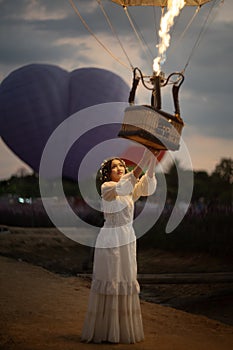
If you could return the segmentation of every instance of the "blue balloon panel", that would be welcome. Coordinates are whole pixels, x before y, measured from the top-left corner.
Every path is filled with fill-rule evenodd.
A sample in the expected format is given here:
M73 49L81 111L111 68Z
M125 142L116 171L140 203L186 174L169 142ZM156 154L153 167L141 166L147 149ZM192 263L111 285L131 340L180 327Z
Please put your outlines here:
M0 86L0 135L4 141L15 154L32 168L36 172L38 172L42 153L45 146L50 136L59 124L73 114L85 108L98 104L112 102L126 102L128 99L129 88L122 78L108 70L96 68L82 68L69 72L54 65L40 64L31 64L13 71L9 76L4 79ZM72 178L76 177L76 172L73 165L74 161L79 164L86 152L90 151L90 145L94 145L107 139L117 137L119 129L119 125L107 127L87 133L81 140L74 144L68 156L64 165L64 176ZM109 124L114 123L114 120L109 120Z

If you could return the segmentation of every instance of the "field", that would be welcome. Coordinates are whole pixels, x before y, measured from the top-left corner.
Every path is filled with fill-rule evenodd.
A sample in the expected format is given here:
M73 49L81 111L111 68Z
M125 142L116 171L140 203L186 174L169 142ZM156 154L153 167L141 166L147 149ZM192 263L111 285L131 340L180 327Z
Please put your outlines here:
M140 280L141 290L141 299L152 302L170 306L190 312L204 315L228 324L233 325L233 263L231 258L227 257L212 256L206 253L198 253L166 251L159 249L143 247L139 239L138 250L138 270L139 276L143 276ZM40 266L50 271L66 277L73 276L91 274L92 270L93 248L87 247L77 243L71 240L54 228L32 228L6 227L6 231L0 234L0 255L9 257L19 262L27 262L34 265ZM226 274L227 278L219 283L214 277L223 272ZM201 283L192 282L188 276L194 276L194 274L200 276ZM145 277L152 273L155 277L148 283ZM171 275L169 282L164 283L163 280L167 275ZM178 281L177 276L180 278L184 276L183 281ZM90 277L87 281L90 285ZM209 273L206 278L206 273Z

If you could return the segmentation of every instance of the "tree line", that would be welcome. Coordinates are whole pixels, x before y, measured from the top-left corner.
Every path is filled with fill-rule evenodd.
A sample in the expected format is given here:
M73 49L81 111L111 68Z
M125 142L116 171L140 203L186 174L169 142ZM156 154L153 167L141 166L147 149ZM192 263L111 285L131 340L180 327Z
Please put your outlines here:
M231 230L233 217L232 214L233 208L232 203L233 195L233 160L224 158L219 161L211 175L204 171L198 171L194 172L194 185L191 203L185 217L175 230L170 234L165 234L168 220L177 196L178 182L178 173L191 171L180 168L177 169L177 165L172 165L165 175L167 186L167 197L164 210L155 224L144 236L139 239L139 245L140 249L152 248L173 251L207 253L216 256L229 257L233 257L233 236ZM40 198L39 179L37 174L27 174L21 171L7 180L0 181L0 225L31 227L52 227L53 225L48 216L44 208ZM103 217L102 213L89 207L82 198L76 182L67 179L63 179L63 185L64 191L73 210L82 219L90 224L101 227L103 223ZM19 202L20 197L32 199L28 202ZM141 207L139 202L136 206L135 214ZM66 226L73 225L69 218ZM162 174L157 174L159 183ZM62 225L65 218L61 215ZM185 191L185 183L183 186Z
M192 202L203 200L210 205L217 204L232 206L233 196L233 160L229 158L222 158L210 175L205 171L194 171L194 185L192 197ZM17 174L11 176L9 179L0 181L0 196L4 196L8 195L21 197L40 198L39 179L37 173L29 174L22 171ZM165 174L167 186L167 197L171 202L175 201L177 195L178 181L178 172L187 172L192 171L183 169L178 165L179 169L177 172L177 165L173 164ZM67 196L72 196L79 197L81 196L76 182L68 179L63 179L63 185L64 191Z

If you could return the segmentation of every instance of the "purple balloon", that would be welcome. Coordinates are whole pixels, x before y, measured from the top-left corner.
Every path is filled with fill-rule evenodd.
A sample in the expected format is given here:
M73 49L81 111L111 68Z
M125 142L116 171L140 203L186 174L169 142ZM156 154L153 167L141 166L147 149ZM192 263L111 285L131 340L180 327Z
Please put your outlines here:
M44 148L50 136L60 123L73 114L85 108L98 104L110 102L126 102L128 99L129 88L122 78L108 70L96 68L85 68L77 69L69 73L65 70L53 65L39 64L30 64L16 70L9 74L3 81L0 86L0 134L3 140L15 154L32 168L35 172L39 171L40 160ZM76 170L73 166L74 158L77 165L89 149L99 142L112 138L117 137L119 129L119 125L114 125L114 121L109 120L109 126L98 130L90 130L90 134L78 141L79 143L72 148L64 165L64 176L71 178L76 178Z

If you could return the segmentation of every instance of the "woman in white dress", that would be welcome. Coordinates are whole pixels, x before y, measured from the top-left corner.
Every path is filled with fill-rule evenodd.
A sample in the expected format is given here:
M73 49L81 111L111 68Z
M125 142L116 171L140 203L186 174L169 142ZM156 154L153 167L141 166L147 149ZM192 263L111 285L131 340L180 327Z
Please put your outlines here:
M140 288L137 279L136 242L136 238L133 226L134 203L139 197L151 195L156 190L156 180L154 174L156 162L156 158L150 151L146 150L142 159L132 172L128 173L124 161L118 158L112 158L101 164L102 180L101 193L104 216L105 220L104 225L101 229L96 242L94 258L93 273L89 302L82 333L81 341L99 343L103 342L120 343L133 343L142 341L144 338L139 296ZM144 167L148 167L146 173L138 180Z

